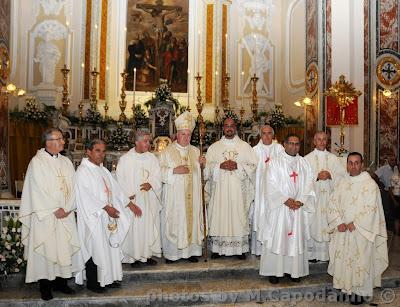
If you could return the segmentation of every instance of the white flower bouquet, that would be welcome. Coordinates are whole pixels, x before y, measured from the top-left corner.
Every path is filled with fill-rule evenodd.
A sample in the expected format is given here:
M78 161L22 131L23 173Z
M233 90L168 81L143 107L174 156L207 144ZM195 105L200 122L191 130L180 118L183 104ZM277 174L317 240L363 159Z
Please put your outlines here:
M0 276L7 275L19 272L26 267L26 262L23 258L23 246L21 242L21 222L17 219L7 215L4 219L5 222L1 230L0 243Z

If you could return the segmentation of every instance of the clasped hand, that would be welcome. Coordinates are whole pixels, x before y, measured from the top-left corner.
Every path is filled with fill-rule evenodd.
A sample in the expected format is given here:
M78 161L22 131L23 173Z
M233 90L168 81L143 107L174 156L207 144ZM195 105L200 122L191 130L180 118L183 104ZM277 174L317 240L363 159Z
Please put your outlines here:
M295 200L291 198L287 199L284 204L290 208L290 209L295 210L299 209L301 207L301 203L300 202Z
M232 160L227 160L220 164L220 169L231 171L235 170L239 167L237 167L237 162L236 162Z
M348 224L343 223L337 226L338 231L340 232L344 232L348 230L351 232L355 230L355 226L353 222L352 222Z
M140 190L145 191L149 191L152 187L150 183L147 182L140 185Z
M68 217L68 216L71 212L72 211L67 212L62 208L57 209L54 213L54 215L55 215L57 219L62 219Z
M181 165L176 167L173 169L173 174L188 174L189 172L189 168L185 165Z
M331 173L330 175L329 171L323 170L319 172L318 175L317 179L320 180L326 180L331 179Z

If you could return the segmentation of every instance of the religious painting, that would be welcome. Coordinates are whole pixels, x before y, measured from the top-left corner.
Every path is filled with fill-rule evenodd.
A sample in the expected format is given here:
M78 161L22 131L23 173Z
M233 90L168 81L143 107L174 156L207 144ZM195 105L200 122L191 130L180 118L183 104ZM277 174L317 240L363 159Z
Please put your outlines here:
M10 0L2 0L0 3L0 85L5 84L9 74L9 51L8 51L10 31L10 13L11 15L10 6Z
M166 82L174 92L187 92L188 48L188 30L189 18L188 14L189 4L189 0L127 0L126 50L126 68L128 75L126 87L127 91L154 91L162 82ZM136 73L133 72L136 67Z

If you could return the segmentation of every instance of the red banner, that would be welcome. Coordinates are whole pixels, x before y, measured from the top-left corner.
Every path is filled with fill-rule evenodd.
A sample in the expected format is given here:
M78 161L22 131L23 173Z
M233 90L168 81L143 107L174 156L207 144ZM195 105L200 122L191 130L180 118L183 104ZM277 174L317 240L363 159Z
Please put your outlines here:
M328 96L326 102L327 105L326 110L327 126L340 125L340 110L339 106L334 97ZM349 125L358 125L358 97L355 97L352 103L345 108L345 117L344 124Z

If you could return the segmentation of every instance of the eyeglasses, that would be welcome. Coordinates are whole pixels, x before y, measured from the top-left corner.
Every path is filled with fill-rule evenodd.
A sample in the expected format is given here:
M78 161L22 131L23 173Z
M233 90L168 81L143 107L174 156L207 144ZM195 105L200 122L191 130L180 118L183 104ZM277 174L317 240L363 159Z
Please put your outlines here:
M57 138L53 139L48 139L48 141L57 141L64 140L64 138Z

